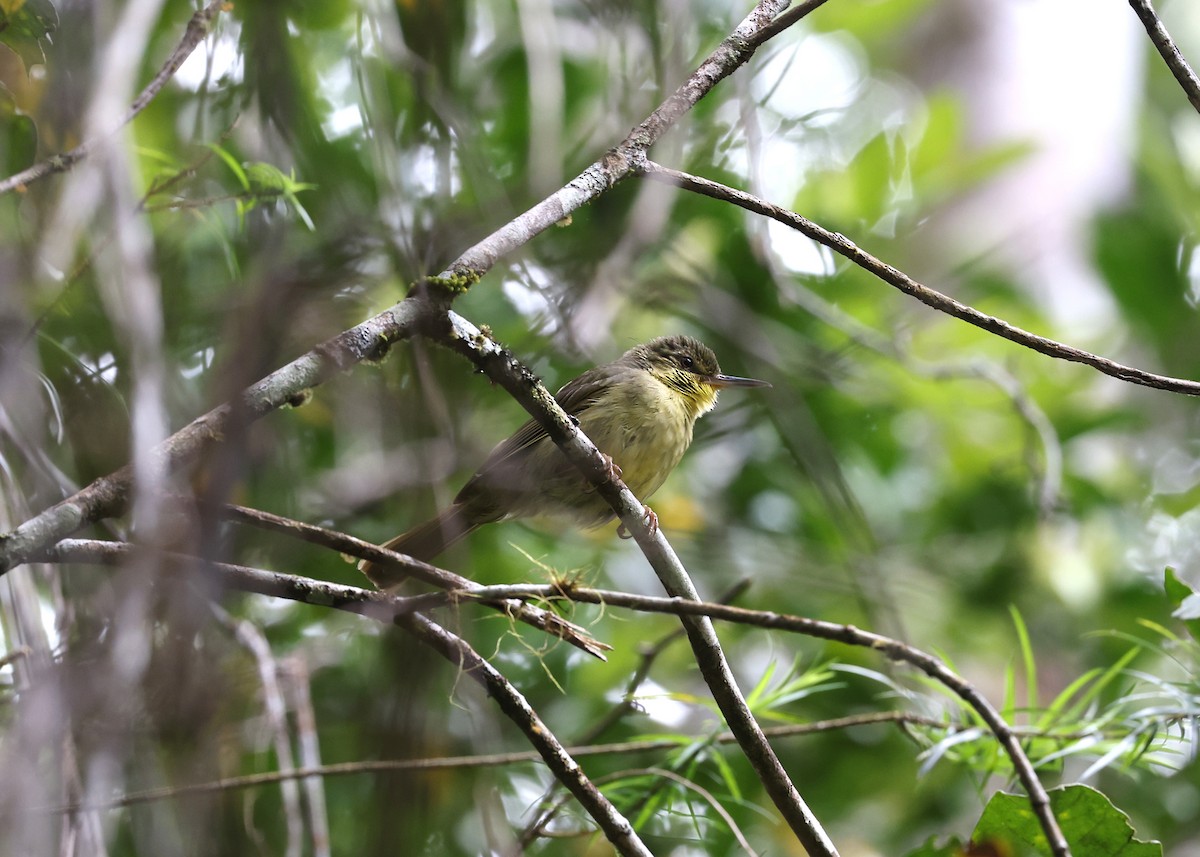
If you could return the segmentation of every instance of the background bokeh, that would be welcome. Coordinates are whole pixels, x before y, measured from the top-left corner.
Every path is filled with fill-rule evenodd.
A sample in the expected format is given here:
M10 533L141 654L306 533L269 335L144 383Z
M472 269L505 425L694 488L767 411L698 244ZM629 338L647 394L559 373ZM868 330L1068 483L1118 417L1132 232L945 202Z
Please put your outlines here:
M1196 403L1048 359L925 308L801 236L726 204L630 178L505 260L455 304L555 387L656 334L690 332L714 347L726 372L769 379L773 389L726 392L679 469L652 501L664 530L707 597L750 579L738 604L857 624L941 654L1021 724L1079 731L1078 740L1030 745L1049 783L1083 780L1101 789L1171 855L1200 855L1200 776L1193 764L1196 652L1161 586L1165 567L1200 588L1200 455ZM247 1L224 9L208 38L133 124L72 169L0 198L0 529L5 530L128 460L275 367L378 311L601 156L670 93L750 8L705 0ZM1200 195L1200 122L1125 3L1084 0L831 0L720 85L651 152L656 161L759 194L849 238L922 282L1026 329L1168 376L1200 378L1196 237ZM481 854L527 822L548 778L539 765L341 777L164 801L68 820L29 807L309 763L525 750L518 732L454 670L396 631L331 611L216 590L205 576L144 561L121 568L26 566L0 578L0 653L28 649L0 669L0 755L15 774L1 783L0 853ZM233 501L382 541L434 512L526 414L458 357L418 340L323 384L308 404L232 430L221 450L158 487ZM0 46L0 171L6 176L111 127L177 43L194 8L182 2L39 0L7 15ZM946 731L882 725L778 741L780 756L844 855L903 854L932 836L968 835L987 796L1011 776L989 741L949 742ZM871 653L723 625L719 634L764 723L798 722L891 708L939 717L962 714L949 695ZM467 607L439 615L505 672L564 741L576 740L618 700L644 648L672 631L672 619L580 608L574 616L615 648L606 664ZM555 526L508 524L484 528L439 561L482 582L542 582L559 573L604 587L656 594L658 584L633 543ZM355 566L312 546L187 516L144 495L131 517L95 531L357 586ZM717 795L763 854L799 853L737 753L692 747L687 753L589 758L589 775L673 764ZM600 737L706 736L717 720L685 645L676 641L656 659L636 708ZM738 854L728 830L695 793L658 793L628 781L612 788L657 854ZM1179 0L1160 9L1185 56L1200 57L1200 13ZM607 854L604 842L588 836L543 840L531 854ZM569 808L560 830L584 826Z

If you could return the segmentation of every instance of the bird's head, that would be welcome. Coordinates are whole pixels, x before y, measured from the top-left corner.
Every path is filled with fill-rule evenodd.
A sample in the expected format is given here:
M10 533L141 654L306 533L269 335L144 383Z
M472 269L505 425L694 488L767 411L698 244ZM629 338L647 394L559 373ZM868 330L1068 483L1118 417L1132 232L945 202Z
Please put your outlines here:
M771 385L764 381L722 374L716 356L710 348L695 338L681 335L658 338L631 350L626 356L684 399L698 415L710 410L715 404L719 390L726 387L763 387Z

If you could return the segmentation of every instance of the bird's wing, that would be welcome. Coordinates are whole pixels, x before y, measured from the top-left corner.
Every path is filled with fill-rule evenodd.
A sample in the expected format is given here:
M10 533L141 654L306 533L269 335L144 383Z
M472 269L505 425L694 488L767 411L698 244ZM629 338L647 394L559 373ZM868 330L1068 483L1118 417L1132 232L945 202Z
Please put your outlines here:
M498 472L512 473L520 458L547 436L546 430L534 420L528 420L514 434L494 448L485 462L460 491L455 501L461 503L467 501L474 495L479 484ZM565 384L555 396L557 402L568 414L579 416L595 403L600 393L612 380L596 370L592 370ZM568 466L564 458L564 469Z

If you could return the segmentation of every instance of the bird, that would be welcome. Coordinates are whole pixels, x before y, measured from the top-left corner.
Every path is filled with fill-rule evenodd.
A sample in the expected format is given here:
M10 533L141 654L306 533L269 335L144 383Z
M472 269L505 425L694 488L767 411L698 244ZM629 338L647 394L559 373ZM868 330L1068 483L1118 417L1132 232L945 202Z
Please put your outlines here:
M643 502L662 485L692 443L695 421L715 406L720 389L735 387L770 387L766 381L722 374L715 353L698 339L685 335L670 335L635 346L614 361L591 369L564 385L555 395L557 402L610 461L613 470ZM616 515L537 423L531 420L494 448L485 462L456 495L452 504L433 518L391 539L382 546L426 563L482 525L510 519L551 515L568 518L584 529L602 526ZM379 589L393 589L406 578L404 572L364 560L358 567ZM645 505L646 519L651 529L657 529L657 516Z

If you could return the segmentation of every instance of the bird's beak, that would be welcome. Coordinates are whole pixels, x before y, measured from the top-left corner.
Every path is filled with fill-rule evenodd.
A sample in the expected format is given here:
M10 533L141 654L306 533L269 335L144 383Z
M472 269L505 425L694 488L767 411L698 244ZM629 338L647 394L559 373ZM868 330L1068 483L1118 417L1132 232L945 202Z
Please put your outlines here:
M716 388L737 387L772 387L770 383L765 381L742 377L719 374L720 375L709 376L707 380L710 385Z

